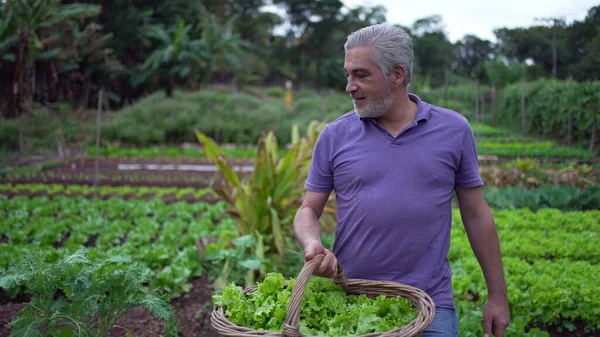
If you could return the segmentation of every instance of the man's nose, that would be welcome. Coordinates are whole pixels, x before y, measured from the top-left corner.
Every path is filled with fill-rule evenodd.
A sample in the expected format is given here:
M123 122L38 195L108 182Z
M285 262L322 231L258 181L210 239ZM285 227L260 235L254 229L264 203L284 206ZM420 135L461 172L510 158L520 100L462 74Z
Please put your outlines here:
M346 92L350 93L354 92L358 90L358 86L353 82L349 80L346 87Z

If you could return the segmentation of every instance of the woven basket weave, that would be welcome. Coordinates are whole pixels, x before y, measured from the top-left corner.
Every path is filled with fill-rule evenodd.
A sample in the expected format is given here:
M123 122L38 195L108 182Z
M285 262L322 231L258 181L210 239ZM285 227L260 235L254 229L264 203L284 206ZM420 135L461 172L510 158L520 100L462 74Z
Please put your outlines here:
M418 311L417 317L407 325L386 332L365 334L359 337L410 337L419 336L421 332L427 328L434 318L435 312L435 306L433 300L423 291L415 287L394 282L356 279L347 279L341 268L338 264L338 274L334 281L345 289L346 293L356 295L364 294L370 297L375 297L379 295L384 295L390 297L401 296L410 300ZM298 276L292 292L282 332L266 331L259 331L236 325L229 321L225 316L223 307L215 305L211 317L211 325L220 335L228 337L296 337L305 336L300 333L299 328L301 302L304 291L309 280L315 269L320 265L324 258L324 254L319 254L305 264ZM257 290L257 285L243 289L246 295Z

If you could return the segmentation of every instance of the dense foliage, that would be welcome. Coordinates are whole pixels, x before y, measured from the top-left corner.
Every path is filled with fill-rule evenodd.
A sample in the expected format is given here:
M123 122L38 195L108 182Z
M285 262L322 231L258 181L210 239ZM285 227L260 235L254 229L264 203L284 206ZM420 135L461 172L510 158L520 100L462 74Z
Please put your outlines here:
M569 126L571 126L571 139L573 143L580 142L587 144L590 149L596 149L600 142L597 134L600 123L600 81L579 83L575 82L546 80L539 80L528 84L522 89L522 84L514 84L506 87L500 95L497 117L499 122L519 129L521 121L521 111L520 104L523 89L526 97L525 108L526 131L547 136L551 135L567 141L569 134Z
M386 22L387 9L382 6L364 5L349 7L339 0L300 2L294 0L210 1L193 2L177 1L166 2L156 1L134 2L118 0L108 2L60 0L26 1L8 0L0 3L0 76L9 80L0 83L0 108L3 116L13 117L29 112L37 104L46 106L63 101L80 108L97 107L101 88L105 88L105 104L118 107L158 90L164 90L169 97L176 88L195 90L209 83L224 83L239 87L250 85L281 84L288 78L300 86L328 87L342 89L344 85L342 44L352 31L370 24ZM467 35L455 42L450 41L444 29L443 16L435 15L420 18L406 28L413 37L415 47L414 86L425 90L445 84L447 71L449 84L461 83L461 78L475 78L487 84L502 87L515 73L503 65L505 60L521 65L528 61L527 74L530 78L549 76L565 79L570 76L580 81L598 79L597 60L600 40L597 29L600 19L599 6L590 7L585 18L568 24L562 19L547 20L526 28L497 27L495 31L497 42L493 43L473 35Z

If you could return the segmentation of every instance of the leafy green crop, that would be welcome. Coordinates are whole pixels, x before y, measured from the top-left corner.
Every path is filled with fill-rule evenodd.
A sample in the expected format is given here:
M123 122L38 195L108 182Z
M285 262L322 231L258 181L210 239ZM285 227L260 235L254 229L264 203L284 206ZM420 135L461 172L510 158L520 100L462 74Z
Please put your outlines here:
M511 186L501 189L490 187L484 189L484 196L489 205L496 208L507 209L528 208L533 211L545 208L553 208L565 211L582 210L589 210L600 209L600 185L589 185L581 189L574 187L549 184L535 189L528 189Z
M595 210L582 212L562 212L556 209L541 209L536 212L526 209L518 210L493 210L501 245L505 273L512 317L524 320L524 325L535 326L553 326L559 329L575 330L576 323L582 325L586 331L597 333L600 329L600 297L596 295L600 290L600 250L597 243L600 233L600 211ZM458 209L453 211L453 222L451 236L451 248L448 257L453 271L452 280L455 299L475 303L480 308L487 298L487 290L481 269L472 251Z
M395 297L391 298L380 295L373 299L363 294L359 295L347 295L341 286L329 279L316 277L309 280L302 299L300 314L300 333L307 335L344 336L359 335L375 332L384 332L407 325L417 317L417 312L408 299L401 297ZM213 296L214 305L224 306L226 316L232 323L257 330L281 331L286 315L291 296L291 291L295 284L295 279L291 278L286 287L286 281L281 273L269 273L263 282L258 283L257 290L245 296L242 288L232 283L225 287L222 294Z
M85 251L81 250L73 254L63 256L54 263L48 263L39 255L27 253L7 270L3 270L0 279L0 288L8 290L23 286L26 291L32 295L32 299L12 322L11 336L88 336L93 337L107 336L119 318L136 305L140 305L162 319L168 320L172 314L170 305L153 290L147 291L143 290L144 284L148 282L151 276L150 270L133 262L128 256L114 256L105 260L95 262L89 259Z
M174 195L177 201L181 200L187 195L199 199L206 195L212 194L212 189L208 188L197 189L190 187L186 188L170 187L160 187L146 186L142 187L122 186L98 186L97 191L98 195L102 197L107 197L117 195L121 197L129 196L137 199L141 199L145 197L151 197L157 199L161 199L170 194ZM93 186L87 185L40 184L0 184L0 194L5 194L6 192L17 193L28 192L32 194L39 193L44 193L51 196L56 195L64 195L69 196L82 195L88 197L92 197L96 196L96 190Z
M477 149L479 154L492 155L503 157L521 157L525 156L536 157L549 157L572 158L594 158L595 154L583 149L557 146L554 142L547 141L529 142L498 142L493 140L491 141L485 141L477 143Z

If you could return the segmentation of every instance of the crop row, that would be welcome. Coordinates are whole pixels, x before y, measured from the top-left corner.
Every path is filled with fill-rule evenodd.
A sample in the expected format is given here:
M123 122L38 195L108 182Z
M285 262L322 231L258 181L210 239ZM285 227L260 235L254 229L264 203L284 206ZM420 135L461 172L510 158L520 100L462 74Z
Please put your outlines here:
M210 175L194 174L173 174L142 172L138 172L132 173L102 173L98 174L98 183L104 185L111 185L115 186L126 185L167 186L183 186L206 187L210 181ZM14 184L19 183L40 183L47 184L51 183L74 184L93 184L96 176L92 173L77 173L65 172L39 171L20 174L15 174L6 176L0 179L0 183L10 183Z
M163 201L200 200L204 197L212 193L212 189L208 188L197 189L190 187L181 188L175 187L128 186L120 186L116 187L110 186L100 186L96 188L91 185L74 185L52 184L0 184L0 194L19 194L55 196L60 195L69 196L102 197L100 198L114 197L142 199L162 199Z
M99 148L99 154L101 157L116 158L206 158L202 148L187 148L165 147L125 148L108 146ZM252 158L256 157L256 149L249 147L238 147L236 148L224 148L224 152L227 157L234 158ZM87 156L94 158L96 152L95 147L87 147Z
M501 188L488 187L484 189L484 197L490 206L501 209L509 209L528 208L535 211L544 208L553 208L565 211L582 210L589 210L600 209L600 185L588 185L582 188L567 186L559 186L550 184L531 189L510 186L500 189Z
M552 261L557 260L586 261L592 264L600 264L600 245L592 244L600 239L600 211L572 212L564 212L554 209L540 209L537 213L524 208L517 210L494 210L493 214L502 244L503 255L530 261L541 259ZM466 239L458 211L454 211L454 226L452 234L453 240L462 240ZM450 259L471 254L469 245L460 244L451 251Z
M586 150L577 148L565 147L558 146L553 142L546 141L542 142L497 142L493 140L489 142L481 142L477 144L478 154L493 155L503 157L546 157L569 158L595 158L594 154Z
M490 187L484 188L484 197L491 207L502 209L528 208L534 211L543 208L552 208L564 211L600 209L600 185L589 185L581 189L567 186L546 185L532 189L520 188L510 186L502 189ZM59 195L72 196L99 197L103 198L112 197L147 199L161 199L168 202L186 200L193 201L200 200L213 192L210 188L175 187L129 186L100 186L96 188L91 185L35 184L0 184L0 194L15 195L23 194L39 196L43 195L54 196Z
M158 200L124 200L115 198L106 200L93 199L57 197L51 200L47 197L29 198L21 196L9 199L0 197L0 217L2 221L0 230L0 254L0 270L13 264L30 247L35 246L38 253L51 257L66 253L73 253L83 247L90 247L90 257L107 257L122 253L130 256L136 261L151 268L154 272L152 286L161 288L175 296L191 286L187 283L193 277L203 274L206 268L201 263L196 244L201 237L215 236L215 231L224 231L235 227L231 219L221 219L224 204L188 203L180 202L167 205Z
M535 212L525 209L519 210L498 210L493 212L500 239L509 298L513 315L523 315L528 317L528 321L536 325L548 325L573 330L577 323L585 322L585 329L592 331L600 331L600 296L596 296L600 290L600 246L596 245L600 237L600 211L572 212L563 212L553 209L545 209ZM448 256L453 270L453 283L456 298L469 300L482 305L488 295L481 270L471 250L459 212L455 209L451 238L452 248Z

